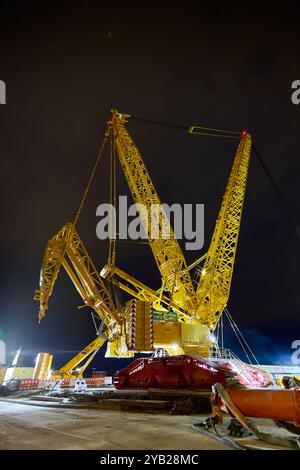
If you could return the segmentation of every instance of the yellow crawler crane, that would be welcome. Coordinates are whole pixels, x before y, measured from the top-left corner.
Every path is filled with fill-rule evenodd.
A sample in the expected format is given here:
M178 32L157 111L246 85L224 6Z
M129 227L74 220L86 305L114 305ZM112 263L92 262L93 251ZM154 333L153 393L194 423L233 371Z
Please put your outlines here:
M171 308L178 314L178 322L154 322L154 345L167 350L169 354L190 354L208 356L214 341L213 332L228 300L233 270L243 206L251 148L251 136L245 132L242 133L216 225L197 289L195 291L185 259L167 218L163 211L153 211L153 207L162 207L150 176L139 152L125 126L130 117L113 110L110 125L119 158L130 190L139 211L139 215L161 274L163 285L169 292L169 305L166 309L168 301L162 294L162 289L156 293L114 265L107 265L102 271L102 275L115 280L121 288L138 298L160 304L161 309L167 311ZM193 126L188 129L190 134L197 134L203 131L198 126ZM158 227L156 238L152 238L153 216ZM170 235L167 240L164 235L166 232Z
M180 247L174 235L167 217L162 210L153 211L153 207L160 207L160 201L151 179L140 154L125 126L129 117L114 110L108 125L105 140L110 136L117 151L127 182L136 204L141 207L139 215L148 237L153 254L162 277L162 287L157 291L150 288L114 265L115 255L109 257L109 264L102 269L101 275L108 278L138 300L129 302L122 309L116 309L104 283L89 256L75 229L75 225L97 165L98 158L74 223L68 223L48 242L40 278L40 289L36 292L35 299L40 301L39 319L42 319L48 306L48 301L60 269L64 268L87 306L91 307L102 320L104 327L95 340L58 371L54 375L68 377L81 376L83 372L103 343L108 340L106 357L132 357L135 352L149 352L163 347L170 355L185 354L208 356L214 343L213 333L228 299L234 264L246 185L251 147L251 136L245 132L242 133L216 225L208 252L188 267ZM196 291L188 271L206 257L206 261ZM204 128L195 126L185 129L191 134L215 135ZM162 319L154 322L151 313L151 305L162 313ZM156 218L158 232L153 238L151 231L151 216ZM168 320L172 312L176 314L176 319ZM163 236L167 232L169 237Z

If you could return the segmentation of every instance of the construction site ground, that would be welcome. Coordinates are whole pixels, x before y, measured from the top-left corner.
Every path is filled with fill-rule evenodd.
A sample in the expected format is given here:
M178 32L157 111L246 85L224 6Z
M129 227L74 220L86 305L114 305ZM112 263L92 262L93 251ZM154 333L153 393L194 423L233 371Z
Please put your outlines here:
M168 390L132 391L117 391L112 388L107 387L79 394L68 391L55 392L37 391L18 392L6 397L0 397L0 449L67 450L157 450L232 450L228 445L217 438L213 430L208 433L195 426L210 415L209 392L184 392ZM256 424L266 439L262 442L253 436L230 439L248 449L275 450L299 449L297 437L284 429L276 427L271 420L256 420ZM217 426L219 435L228 436L228 426L231 419L226 416L222 425Z

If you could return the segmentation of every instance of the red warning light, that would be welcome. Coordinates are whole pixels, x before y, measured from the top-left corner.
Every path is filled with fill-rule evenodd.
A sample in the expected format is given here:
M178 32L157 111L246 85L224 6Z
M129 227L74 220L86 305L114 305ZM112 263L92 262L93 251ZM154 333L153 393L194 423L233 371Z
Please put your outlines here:
M245 130L244 129L241 133L240 137L243 138L247 135L247 131Z

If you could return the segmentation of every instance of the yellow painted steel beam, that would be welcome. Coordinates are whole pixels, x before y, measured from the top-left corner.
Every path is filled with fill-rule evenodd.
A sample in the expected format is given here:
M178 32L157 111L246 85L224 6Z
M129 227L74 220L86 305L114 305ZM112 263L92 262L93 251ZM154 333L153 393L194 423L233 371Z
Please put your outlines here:
M188 272L189 271L199 264L201 262L206 259L207 253L205 253L205 254L198 258L192 263L187 267Z
M122 316L116 309L104 283L95 266L89 256L77 232L72 224L68 222L48 243L45 252L40 279L40 288L36 293L34 298L40 302L39 319L41 320L45 315L50 297L61 266L65 268L67 272L86 305L94 309L95 311L104 322L112 335L116 335L121 334Z
M199 307L197 313L198 318L212 330L216 327L218 321L227 303L230 291L238 240L245 194L248 172L251 149L251 136L246 133L241 139L238 147L217 220L210 245L197 289L197 294L199 302Z
M191 315L183 311L174 301L162 294L161 289L157 292L116 266L105 265L100 274L105 278L108 278L122 289L137 299L152 302L155 309L160 309L162 306L164 310L168 310L171 308L182 318L190 321Z
M160 215L152 212L154 205L160 209L161 203L150 176L139 152L136 146L130 136L125 126L128 115L121 114L113 110L110 124L113 131L118 155L131 193L136 204L144 205L146 211L140 209L139 214L144 229L148 236L150 246L159 269L167 288L172 295L172 300L184 310L192 314L196 312L198 303L196 294L187 267L185 259L165 213L160 210ZM151 238L151 223L155 217L158 233L155 238ZM165 240L164 233L169 232L169 238Z
M84 371L92 360L97 352L106 341L107 338L104 333L103 335L100 335L83 349L74 357L71 360L58 370L53 372L52 376L55 378L62 378L81 377ZM80 368L79 366L84 360L85 362Z

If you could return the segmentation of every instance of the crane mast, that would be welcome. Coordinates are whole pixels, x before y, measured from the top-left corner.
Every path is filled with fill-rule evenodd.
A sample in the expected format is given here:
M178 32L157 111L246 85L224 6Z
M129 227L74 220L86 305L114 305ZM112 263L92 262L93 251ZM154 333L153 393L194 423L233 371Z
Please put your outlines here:
M197 298L187 266L181 249L175 237L167 216L161 208L161 203L150 176L139 152L136 146L130 136L125 126L127 115L119 113L113 109L112 114L111 125L119 158L131 193L139 211L139 215L143 226L146 233L158 267L166 286L172 297L172 300L185 311L194 314L197 309ZM154 223L157 228L157 232L155 238L152 236L151 229ZM158 211L153 211L154 207L158 208Z
M199 302L199 306L197 314L203 323L207 325L211 330L214 330L228 300L233 272L245 194L251 148L251 136L246 133L240 141L223 198L221 208L216 223L211 242L201 274L197 290L197 295Z

